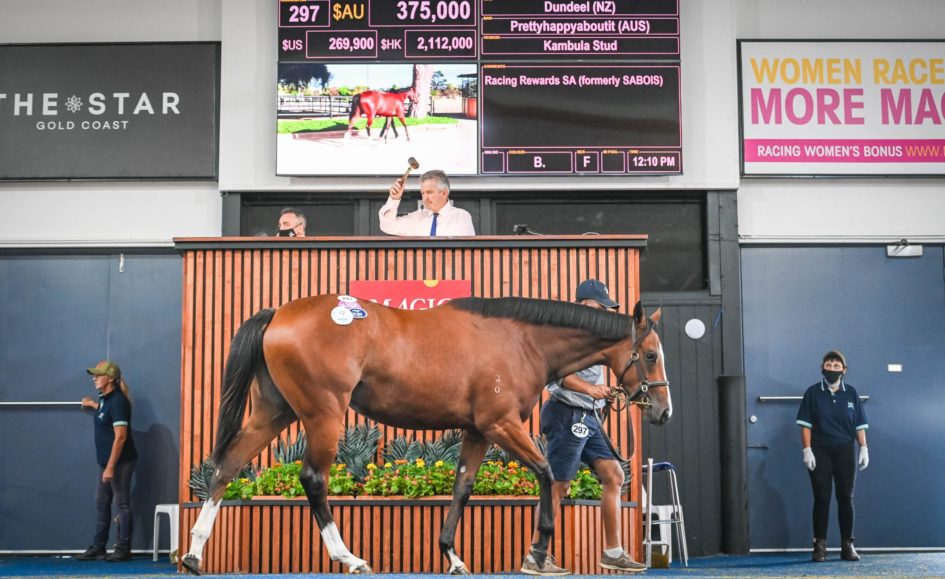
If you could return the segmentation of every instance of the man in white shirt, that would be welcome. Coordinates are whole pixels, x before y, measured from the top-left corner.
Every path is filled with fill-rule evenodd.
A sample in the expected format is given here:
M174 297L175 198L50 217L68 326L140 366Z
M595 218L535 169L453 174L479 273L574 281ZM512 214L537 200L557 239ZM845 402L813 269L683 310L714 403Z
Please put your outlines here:
M389 199L379 212L380 229L387 234L401 236L475 236L475 231L470 214L464 210L453 206L449 201L450 185L446 174L439 170L431 170L420 176L420 185L423 204L423 208L403 216L398 216L397 211L404 192L404 180L398 177L389 190Z

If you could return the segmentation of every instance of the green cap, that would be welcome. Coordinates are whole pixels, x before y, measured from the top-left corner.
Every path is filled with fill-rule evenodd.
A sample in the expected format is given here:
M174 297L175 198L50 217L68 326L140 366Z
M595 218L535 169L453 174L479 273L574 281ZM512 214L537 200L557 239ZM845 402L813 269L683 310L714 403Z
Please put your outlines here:
M847 368L847 364L846 359L843 353L839 351L835 350L830 350L823 356L822 364L827 362L829 360L835 360L840 361L844 368Z
M121 372L117 364L107 360L102 360L94 367L86 369L89 374L95 376L104 375L116 379L120 376Z

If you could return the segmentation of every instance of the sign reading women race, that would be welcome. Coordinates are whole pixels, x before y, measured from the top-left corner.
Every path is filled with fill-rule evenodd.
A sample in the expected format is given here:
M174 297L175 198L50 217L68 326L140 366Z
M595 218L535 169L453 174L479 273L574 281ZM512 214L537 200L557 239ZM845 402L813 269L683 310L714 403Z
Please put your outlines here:
M439 168L452 175L668 175L682 173L678 0L279 0L279 47L277 174L284 175L402 175L407 157L416 157L424 168Z
M741 109L743 133L743 174L749 175L945 175L945 42L775 42L745 41L740 43Z

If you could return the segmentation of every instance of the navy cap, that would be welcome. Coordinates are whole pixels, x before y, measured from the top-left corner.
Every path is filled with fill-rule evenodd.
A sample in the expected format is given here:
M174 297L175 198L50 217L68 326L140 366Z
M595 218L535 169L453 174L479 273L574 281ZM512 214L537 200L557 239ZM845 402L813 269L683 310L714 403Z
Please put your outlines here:
M618 308L619 304L611 299L607 287L601 282L595 279L589 279L580 283L577 288L576 297L576 301L593 300L605 307L610 308Z

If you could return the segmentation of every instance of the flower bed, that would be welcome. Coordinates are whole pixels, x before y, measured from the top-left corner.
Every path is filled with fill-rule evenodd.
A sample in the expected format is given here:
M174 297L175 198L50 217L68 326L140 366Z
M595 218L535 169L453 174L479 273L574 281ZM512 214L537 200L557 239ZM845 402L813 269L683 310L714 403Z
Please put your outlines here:
M455 465L440 460L428 465L422 457L411 461L400 459L380 465L369 463L366 468L368 475L360 483L344 464L336 463L331 466L329 476L329 496L401 496L405 498L415 498L451 494L456 476ZM224 494L224 500L243 500L261 496L304 497L305 493L299 479L302 466L301 460L285 464L279 464L257 471L253 478L245 476L230 482ZM538 482L533 473L516 462L486 461L480 468L473 490L473 495L539 496ZM601 494L600 483L589 469L580 469L572 484L568 497L575 499L599 499Z

